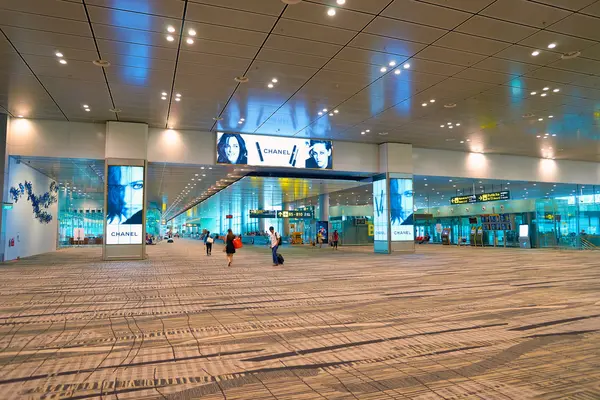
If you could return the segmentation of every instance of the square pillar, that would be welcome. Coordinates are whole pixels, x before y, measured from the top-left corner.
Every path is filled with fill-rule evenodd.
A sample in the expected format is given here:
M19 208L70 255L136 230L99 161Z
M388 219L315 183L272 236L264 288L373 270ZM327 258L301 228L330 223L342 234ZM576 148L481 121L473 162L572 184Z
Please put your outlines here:
M380 173L373 178L374 230L374 251L379 253L406 252L415 252L414 237L413 212L413 178L412 145L393 143L379 144L379 157Z

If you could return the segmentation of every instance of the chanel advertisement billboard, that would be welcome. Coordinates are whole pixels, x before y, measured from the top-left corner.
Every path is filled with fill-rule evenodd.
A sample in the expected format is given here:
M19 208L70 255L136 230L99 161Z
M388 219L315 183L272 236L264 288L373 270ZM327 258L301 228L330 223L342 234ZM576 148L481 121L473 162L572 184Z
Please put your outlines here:
M306 139L283 137L258 136L249 134L227 133L217 132L217 164L235 164L244 165L301 168L320 169L332 169L333 155L332 141L328 140Z
M142 244L143 236L144 182L144 167L140 166L127 166L109 165L107 168L107 209L106 244L110 245L131 244Z

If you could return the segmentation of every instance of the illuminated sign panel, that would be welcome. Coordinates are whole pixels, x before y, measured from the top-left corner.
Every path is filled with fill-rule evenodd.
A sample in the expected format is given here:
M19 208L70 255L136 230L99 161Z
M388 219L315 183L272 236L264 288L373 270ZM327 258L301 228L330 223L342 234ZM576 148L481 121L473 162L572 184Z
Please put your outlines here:
M306 219L312 219L313 217L313 211L311 210L293 210L285 211L287 210L283 210L281 211L277 211L277 217L280 218Z
M413 210L413 180L404 178L392 178L390 181L390 210L391 232L391 241L414 241Z
M128 166L108 165L108 172L107 199L107 224L106 231L107 233L106 244L110 245L131 244L142 244L144 197L144 167L138 166Z
M510 200L510 191L499 191L501 192L484 193L475 195L455 196L450 199L450 203L453 205L467 204L474 203L506 200Z
M217 132L217 164L237 164L244 165L300 168L323 169L332 169L333 155L333 146L331 140L306 139L283 137L274 137L246 134Z
M389 224L387 197L387 190L386 179L382 179L374 182L373 183L374 215L374 241L387 241L389 237L388 223Z
M249 217L252 218L276 218L276 210L249 210Z

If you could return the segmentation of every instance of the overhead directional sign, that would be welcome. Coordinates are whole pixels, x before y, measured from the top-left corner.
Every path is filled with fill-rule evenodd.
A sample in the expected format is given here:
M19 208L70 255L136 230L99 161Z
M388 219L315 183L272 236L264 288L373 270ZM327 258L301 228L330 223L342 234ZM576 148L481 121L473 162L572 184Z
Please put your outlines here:
M304 209L306 210L287 210L277 211L277 217L280 218L306 219L312 219L313 217L313 212L312 210L308 210Z
M501 191L497 192L485 193L461 196L455 196L450 199L450 203L453 205L467 204L474 203L505 200L510 200L510 191Z

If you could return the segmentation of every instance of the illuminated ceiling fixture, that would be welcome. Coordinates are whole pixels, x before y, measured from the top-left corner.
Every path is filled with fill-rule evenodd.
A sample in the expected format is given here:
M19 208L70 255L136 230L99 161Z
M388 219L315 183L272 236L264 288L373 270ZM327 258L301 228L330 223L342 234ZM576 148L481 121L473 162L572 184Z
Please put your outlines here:
M430 102L431 103L435 103L436 100L435 99L431 99Z
M539 118L538 121L543 121L543 118Z
M336 14L336 10L333 8L329 8L327 12L327 15L331 16L335 16Z
M187 44L192 45L194 42L195 41L191 38L187 38L186 41Z
M168 25L167 30L169 33L173 33L175 32L175 28L173 26L169 26Z
M172 42L174 41L174 37L171 35L167 35L166 37L167 41Z
M555 137L557 136L557 134L553 134L550 136Z
M534 57L539 55L540 53L540 51L538 50L536 50L532 52L531 55L534 56Z
M461 124L460 123L456 123L456 126L460 126Z
M381 67L380 70L380 72L384 73L387 72L387 68L385 67Z
M555 93L556 93L560 91L561 90L557 88L552 91Z
M556 48L557 44L555 43L551 43L547 46L549 49L553 49Z
M547 95L547 93L543 93L542 92L541 97L546 97Z
M59 58L62 58L63 57L63 53L62 53L58 51L54 54Z
M67 61L63 59L61 59L60 58L59 63L65 65L67 64Z
M370 130L368 129L365 131L368 133L370 133Z
M422 106L425 107L429 104L426 103L422 103Z
M411 65L409 63L405 63L403 66L404 69L409 69Z
M533 95L536 95L538 93L534 91L529 94Z
M20 118L23 118L23 115L19 115L16 117Z
M275 86L271 83L270 83L266 86L271 89L272 88Z
M545 87L544 86L543 91L547 91L551 88L548 87Z
M180 97L176 97L175 100L175 101L180 102L181 100L181 98Z
M278 79L276 78L274 78L270 81L273 83L278 83Z
M361 135L365 135L366 133L367 132L363 131L362 130Z
M323 112L319 111L318 114L320 116L324 115L323 114Z
M329 113L329 116L333 116L334 114L333 113Z
M388 65L391 67L393 67L397 65L398 64L394 61L390 61Z
M336 113L339 113L339 110L335 109L334 112L334 113L338 114Z
M180 98L181 96L180 92L179 94L178 92L176 95L177 98Z
M443 125L440 125L441 128L445 128L445 125L441 124Z
M325 108L322 110L324 113L328 112L328 110L329 109Z
M553 118L553 115L549 115L548 118Z
M399 75L401 74L401 70L397 69L394 71L394 74Z
M196 36L197 33L196 32L194 29L189 29L188 32L189 35L192 36Z
M347 0L338 0L336 1L338 5L344 5L346 1Z

